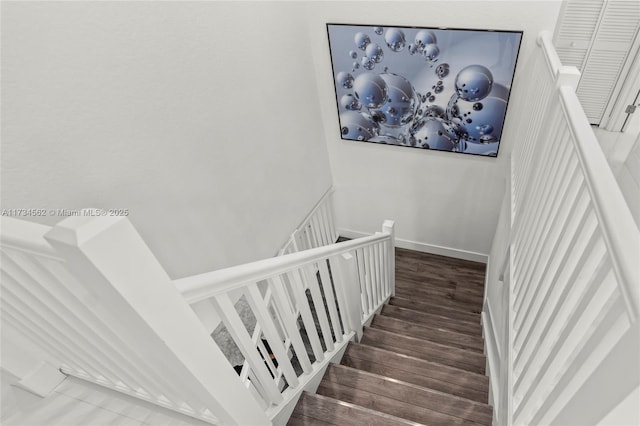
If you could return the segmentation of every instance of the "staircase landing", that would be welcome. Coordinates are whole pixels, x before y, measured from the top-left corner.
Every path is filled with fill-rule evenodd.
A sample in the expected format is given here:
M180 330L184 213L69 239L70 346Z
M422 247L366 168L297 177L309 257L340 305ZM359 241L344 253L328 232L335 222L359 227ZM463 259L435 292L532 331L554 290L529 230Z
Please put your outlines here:
M439 425L492 425L492 407L488 405L488 379L485 375L485 360L480 319L484 288L485 264L478 263L396 248L396 294L366 329L360 343L350 342L340 365L332 364L328 368L316 394L303 393L290 420L288 425L414 425L418 424Z

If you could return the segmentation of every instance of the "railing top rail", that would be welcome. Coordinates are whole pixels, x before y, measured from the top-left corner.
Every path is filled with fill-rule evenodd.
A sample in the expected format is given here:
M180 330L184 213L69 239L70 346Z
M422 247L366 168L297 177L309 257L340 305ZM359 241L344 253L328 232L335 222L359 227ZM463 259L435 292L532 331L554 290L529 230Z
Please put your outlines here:
M0 243L4 246L28 252L40 256L62 260L62 258L48 242L43 236L53 228L49 226L9 217L3 217L0 223Z
M326 191L320 199L314 206L312 209L307 215L300 223L296 229L298 229L311 219L310 218L317 212L317 211L327 198L328 197L336 190L333 186Z
M375 243L390 239L390 233L382 233L325 246L236 266L184 278L173 281L188 303L195 303L219 294L226 293L240 287L249 282L261 280L307 264L338 255Z
M537 39L537 43L543 50L545 59L551 75L556 76L562 65L561 61L553 45L552 38L552 34L548 31L542 31L539 35Z
M603 230L604 237L609 250L616 273L623 286L622 290L624 294L630 313L637 317L640 312L640 234L613 174L601 150L595 135L590 125L574 90L569 87L560 87L560 94L561 104L568 122L575 148L585 175L585 179L593 201L595 210Z

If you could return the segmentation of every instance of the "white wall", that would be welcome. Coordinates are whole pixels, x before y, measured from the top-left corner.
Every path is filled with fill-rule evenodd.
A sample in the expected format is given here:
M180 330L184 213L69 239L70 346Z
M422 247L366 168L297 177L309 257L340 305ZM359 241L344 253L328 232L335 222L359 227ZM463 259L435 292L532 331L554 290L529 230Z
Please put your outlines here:
M640 229L640 114L635 113L629 116L628 122L622 132L616 132L608 131L598 127L593 127L594 132L600 144L634 219L637 227Z
M305 4L262 2L29 2L4 2L2 8L2 208L129 208L131 220L172 277L181 277L273 255L332 182L320 114L306 23ZM52 224L62 218L31 219Z
M510 138L518 123L511 121L512 111L527 102L520 93L522 83L535 77L527 68L536 37L544 29L553 30L560 5L560 1L471 1L373 2L319 2L310 9L310 31L315 56L320 104L336 191L336 205L339 227L354 234L375 232L386 217L396 220L398 245L476 260L485 261L493 238L505 185L505 172L511 147L516 142ZM524 34L498 159L340 140L337 112L325 26L326 22L377 25L394 25L489 29L522 30Z

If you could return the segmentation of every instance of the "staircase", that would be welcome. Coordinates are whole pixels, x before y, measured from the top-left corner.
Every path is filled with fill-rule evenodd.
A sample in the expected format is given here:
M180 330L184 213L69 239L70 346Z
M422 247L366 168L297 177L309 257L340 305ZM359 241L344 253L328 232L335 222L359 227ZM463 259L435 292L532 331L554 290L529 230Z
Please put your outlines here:
M330 364L315 394L303 393L288 424L293 425L327 424L340 425L415 425L492 424L492 408L488 403L488 379L485 375L485 363L480 318L486 265L396 248L396 294L373 319L359 343L350 342L340 364Z

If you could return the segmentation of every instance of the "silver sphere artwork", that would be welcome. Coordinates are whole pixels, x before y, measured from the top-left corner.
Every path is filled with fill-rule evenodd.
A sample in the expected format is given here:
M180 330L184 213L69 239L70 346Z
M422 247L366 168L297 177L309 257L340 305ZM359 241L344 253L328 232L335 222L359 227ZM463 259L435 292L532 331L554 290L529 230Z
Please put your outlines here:
M435 72L438 77L438 78L442 79L448 76L450 71L450 67L448 63L443 63L439 65L436 68Z
M448 111L452 120L462 126L466 135L466 139L471 143L480 143L485 144L498 141L500 139L502 126L501 123L506 110L508 95L508 91L504 86L496 85L491 93L478 102L467 101L461 98L457 95L453 95L449 103L450 107Z
M345 94L347 95L343 95L340 101L340 105L344 108L348 110L360 110L362 107L362 105L355 96L350 94Z
M435 61L438 56L440 52L439 48L434 44L429 44L424 46L422 53L424 57L427 61L431 62Z
M412 135L416 142L416 146L423 148L449 151L453 151L458 141L457 138L453 138L449 133L445 127L442 120L435 118L428 118L419 122L412 131Z
M429 30L420 30L416 35L415 40L415 44L420 48L430 44L437 44L437 40L436 36L434 32Z
M419 103L414 90L410 82L403 77L392 73L385 73L380 75L387 87L387 101L377 109L380 124L393 128L405 125L413 120Z
M378 44L374 43L370 43L366 48L365 51L365 55L370 58L377 63L381 62L384 56L384 54L383 50Z
M503 31L498 34L487 31L438 29L328 24L341 134L343 139L488 156L496 156L500 143L514 69L522 33Z
M346 111L340 115L341 133L345 138L362 141L366 141L378 135L380 129L378 124L373 119L361 113L353 111Z
M362 32L359 32L355 34L354 39L356 46L361 50L365 50L367 46L370 42L370 40L369 36Z
M489 94L493 85L493 77L491 71L486 67L479 65L470 65L461 70L456 77L455 84L456 90L459 96L466 101L474 101L481 100Z
M337 84L341 86L346 89L351 89L353 86L354 79L352 75L350 73L342 71L337 74L336 79Z
M386 102L388 97L388 89L384 80L378 75L371 73L367 73L365 74L360 74L355 80L353 84L354 93L356 97L361 102L368 108L378 108Z
M361 60L361 64L364 69L369 70L369 71L374 69L375 65L375 61L372 59L366 56L363 56Z
M392 51L396 52L400 52L405 46L406 41L405 36L403 31L397 28L391 28L386 31L384 37L387 45Z

